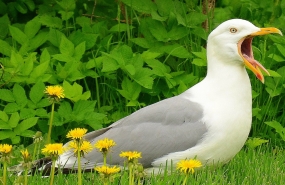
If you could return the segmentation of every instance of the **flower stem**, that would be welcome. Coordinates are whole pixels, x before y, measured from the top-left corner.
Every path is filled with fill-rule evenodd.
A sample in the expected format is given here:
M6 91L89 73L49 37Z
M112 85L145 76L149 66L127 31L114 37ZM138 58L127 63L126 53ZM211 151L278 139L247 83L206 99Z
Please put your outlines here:
M52 159L52 166L50 180L50 185L53 185L54 177L55 169L55 165L56 159Z
M35 143L34 149L33 152L32 161L33 161L37 160L35 158L37 150L38 143Z
M3 171L3 185L6 185L7 171L7 162L4 162L3 167L4 168Z
M77 157L78 163L78 185L82 185L81 170L81 162L80 149L81 145L80 147L81 143L79 141L78 143Z
M106 163L107 159L107 153L105 152L103 152L103 165L106 166L107 165L107 161Z
M129 185L134 185L134 179L133 168L133 164L131 163L129 163Z
M187 183L188 178L188 174L187 173L183 181L182 185L186 185Z
M51 136L52 126L54 115L54 103L55 105L54 101L52 104L51 117L50 115L49 128L48 133L47 144L50 144L51 142Z
M25 168L24 175L24 185L27 185L28 183L28 170L29 169Z

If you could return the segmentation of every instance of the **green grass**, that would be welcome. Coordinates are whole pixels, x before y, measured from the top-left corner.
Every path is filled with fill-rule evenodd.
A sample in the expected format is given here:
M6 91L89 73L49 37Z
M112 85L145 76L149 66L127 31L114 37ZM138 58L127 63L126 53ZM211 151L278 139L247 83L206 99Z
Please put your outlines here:
M263 185L267 184L274 185L278 185L285 181L285 165L284 150L273 148L269 145L264 145L254 150L252 149L244 149L235 156L228 164L217 167L205 167L196 171L194 175L189 178L188 184L195 185L207 185L211 184L224 185L228 184L239 185ZM165 185L166 184L181 184L184 176L175 172L169 175L163 173L161 176L151 177L145 180L145 184ZM55 178L54 184L63 185L73 185L77 180L76 174L72 174L68 175L57 175ZM94 173L87 173L83 175L83 184L96 184L100 185L101 183L98 175ZM43 178L39 175L37 176L29 177L29 185L41 184L42 185L49 184L49 178ZM128 184L128 177L127 173L122 172L121 176L115 180L112 184ZM7 184L13 184L13 183L17 177L13 176L7 181L11 181Z

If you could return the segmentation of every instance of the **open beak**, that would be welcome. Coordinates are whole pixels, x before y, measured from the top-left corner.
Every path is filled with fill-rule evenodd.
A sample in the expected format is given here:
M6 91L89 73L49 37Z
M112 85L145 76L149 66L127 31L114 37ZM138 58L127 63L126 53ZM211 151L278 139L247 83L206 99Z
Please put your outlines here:
M255 32L241 39L238 43L238 51L243 60L245 65L251 70L262 83L264 83L264 77L261 71L262 70L269 75L270 75L268 71L257 61L254 58L252 48L252 40L254 36L270 34L271 33L277 33L281 35L282 35L282 33L279 29L271 27L269 28L260 28L260 31Z

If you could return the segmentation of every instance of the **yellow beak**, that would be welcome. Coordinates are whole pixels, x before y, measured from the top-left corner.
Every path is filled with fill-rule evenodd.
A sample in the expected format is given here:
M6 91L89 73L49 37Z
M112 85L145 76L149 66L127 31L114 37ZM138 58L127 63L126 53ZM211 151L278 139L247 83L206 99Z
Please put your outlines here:
M245 65L251 70L262 83L264 83L264 77L261 71L262 70L268 74L269 75L270 75L268 71L257 61L254 59L252 50L251 46L252 40L254 36L263 35L274 33L278 33L278 34L282 35L282 33L279 29L272 27L268 27L270 28L260 28L260 31L255 32L251 34L246 37L242 38L238 43L238 51L243 60Z

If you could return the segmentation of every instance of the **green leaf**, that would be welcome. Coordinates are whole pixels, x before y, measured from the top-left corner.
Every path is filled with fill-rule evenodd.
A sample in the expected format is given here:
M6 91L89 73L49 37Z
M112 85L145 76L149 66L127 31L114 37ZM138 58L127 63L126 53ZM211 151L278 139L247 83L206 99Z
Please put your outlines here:
M72 108L69 102L62 102L59 107L58 109L58 113L60 116L65 118L68 119L71 117L72 113ZM70 120L71 122L71 119Z
M151 89L153 84L153 78L150 76L153 74L151 70L147 68L139 68L141 69L137 69L135 75L132 76L133 79L139 84L144 87L148 89Z
M30 11L34 11L35 7L35 4L33 0L24 0L24 2L27 6Z
M71 56L73 56L74 52L74 44L64 36L62 36L59 48L61 53L64 54Z
M202 47L201 46L201 51L199 52L192 52L195 56L206 61L207 60L206 53L206 49Z
M76 60L80 61L82 57L85 52L85 41L76 46L74 52L74 56L73 56Z
M33 118L29 118L24 120L20 123L17 126L14 130L15 133L19 135L20 134L23 132L24 132L35 125L37 123L38 119L37 117L31 117Z
M29 40L26 34L23 32L18 28L10 25L9 27L10 33L13 39L17 41L19 44L24 45L24 44L29 42Z
M122 2L130 7L135 10L139 12L146 13L146 14L150 14L152 11L156 11L156 6L154 2L150 0L137 1L135 0L122 0Z
M50 62L50 55L47 49L45 48L41 54L40 59L40 63Z
M16 102L20 107L24 107L27 104L28 100L26 96L25 91L23 87L16 83L13 88L13 94Z
M110 28L110 31L113 32L124 32L130 29L133 29L134 27L128 24L120 23L118 24L117 24Z
M154 59L162 55L162 53L148 50L146 51L144 51L141 55L141 56L144 60L153 59Z
M282 77L278 72L268 69L267 71L269 72L271 77L281 78Z
M106 53L102 53L106 56L107 56L116 60L118 64L122 67L129 63L129 61L133 58L133 54L132 49L128 46L124 45L122 46L121 46L112 50L110 54Z
M4 140L5 139L14 137L16 135L13 131L7 130L3 131L0 131L0 140Z
M35 79L36 82L38 80L41 79L43 80L40 81L45 82L43 79L45 73L47 70L49 65L49 61L47 62L42 63L34 68L31 74L30 73L31 78Z
M88 91L83 94L82 95L83 89L83 87L75 82L74 81L73 85L70 84L66 81L64 81L63 84L63 88L65 93L65 97L75 102L79 101L80 100L87 100L91 95L89 91Z
M82 27L88 27L89 30L90 26L90 19L87 17L82 16L78 16L77 18L76 16L76 24L80 25Z
M97 39L99 36L99 34L87 33L83 33L79 30L76 30L78 31L74 31L69 37L69 40L73 42L75 45L79 45L80 43L85 42L85 47L86 47L85 49L87 50L93 48L96 43Z
M125 98L129 100L137 100L141 91L141 86L139 85L135 82L131 82L128 78L124 78L124 80L122 82L122 90L118 90L119 93Z
M103 59L103 67L101 71L102 72L109 72L116 71L119 67L119 65L116 60L113 59L109 57L103 56L105 59L104 61Z
M15 144L13 145L20 143L21 140L19 136L15 135L17 136L13 136L15 137L10 138L12 142L12 144Z
M273 128L278 132L282 132L285 128L277 121L273 120L274 121L269 121L264 123L266 124Z
M163 16L166 16L170 14L170 12L174 11L174 7L175 5L173 1L171 0L156 0L155 3L156 3L159 14Z
M173 26L173 27L168 33L168 38L172 40L178 40L184 37L189 34L189 32L187 28L180 26Z
M2 120L0 120L0 129L7 129L11 130L13 128L11 126L4 121Z
M93 113L89 114L88 119L87 117L86 124L87 124L95 130L97 130L101 128L102 128L102 124L101 124L103 119L107 116L106 115L101 113L91 112Z
M177 89L177 95L178 95L186 91L189 87L185 85L185 82L184 84L181 80Z
M25 60L23 61L25 61L23 66L21 70L22 74L22 75L27 76L30 74L33 69L34 63L34 62L36 59L36 53L30 53L26 59L25 57Z
M11 55L10 62L13 66L14 67L18 70L19 69L23 66L24 61L22 56L18 53L17 53L12 50Z
M69 19L73 17L74 13L75 12L67 11L58 11L59 14L61 14L61 18L63 21L67 21Z
M192 63L197 66L203 67L201 66L207 66L207 61L199 58L194 58L196 59L193 59Z
M150 48L150 46L147 40L148 39L142 38L134 38L130 40L132 41L132 42L138 45L143 48L147 48L145 49Z
M45 99L40 100L38 104L37 102L37 107L39 108L46 107L52 104L51 103L47 98L43 98Z
M18 104L14 103L9 103L4 107L4 111L7 113L12 113L17 112L20 108Z
M285 140L285 128L277 121L273 120L273 121L266 122L264 123L275 129L276 132L280 135L283 140Z
M92 113L93 112L94 112L95 103L96 103L95 101L81 100L77 101L74 105L73 112L74 115L76 115L76 119L79 120L84 120L88 114Z
M185 49L185 47L176 43L176 44L171 45L167 45L159 47L152 48L152 51L159 50L157 51L162 51L170 55L180 58L191 58L191 54Z
M34 37L37 34L41 27L41 22L40 24L39 19L40 18L36 17L26 23L25 25L24 32L26 36L30 39Z
M39 108L35 110L35 115L41 117L48 117L47 111L46 110L42 108Z
M285 52L285 48L283 44L275 44L280 53L285 57L285 53L283 52ZM274 54L270 54L269 56L270 58L270 55L274 55L273 56L276 54L274 52ZM284 59L283 57L283 61L285 61Z
M25 130L25 132L20 133L19 136L27 137L31 138L35 135L35 131L29 130Z
M53 57L53 58L59 61L66 62L76 62L76 61L73 57L68 54L56 54L51 56Z
M200 26L207 18L207 16L200 12L194 11L189 12L185 17L183 14L182 18L178 18L178 23L182 25L187 27L194 28L197 26Z
M75 0L61 0L63 1L59 1L55 2L59 5L60 5L60 7L66 11L70 10L74 10L76 7Z
M12 113L8 122L9 125L13 128L15 128L18 124L20 120L20 117L18 112L13 112L15 113Z
M7 112L0 111L0 119L4 121L4 122L8 122L8 118L9 119L7 114L5 113Z
M5 39L7 35L9 32L9 28L10 22L9 18L7 14L3 13L2 15L4 16L0 17L0 34L1 32L0 37L0 39ZM1 7L3 8L5 4L4 3L0 1L0 13L1 11ZM1 48L1 43L0 46Z
M48 37L48 39L54 46L59 47L60 43L61 43L61 38L64 37L64 34L61 32L55 29L50 29Z
M36 80L34 81L39 81L40 78L43 83L45 81L42 79L49 66L50 60L50 56L47 50L48 49L44 49L41 55L40 60L40 64L38 66L34 67L34 68L30 75L31 77L32 78Z
M30 118L35 116L35 110L30 108L22 108L20 111L20 117L21 119L25 119Z
M151 67L154 74L158 76L163 77L165 76L165 73L171 72L169 71L168 71L165 65L158 60L154 59L149 59L151 60L146 60L146 63L149 64L147 65Z
M46 42L49 34L48 32L40 32L40 33L36 35L36 36L31 39L30 40L27 50L29 51L33 51L37 49L43 44Z
M48 27L52 28L56 28L61 29L62 27L62 21L61 19L57 17L53 17L49 15L45 14L39 16L40 20L39 18L40 23Z
M29 96L32 102L36 104L42 99L44 95L44 91L45 87L44 83L43 83L39 81L40 82L38 82L32 86L29 94Z
M279 96L282 92L282 88L275 88L273 89L269 87L266 87L265 89L268 93L270 96L270 97L274 97Z
M268 140L267 140L259 138L249 138L246 142L246 143L245 145L252 149L256 148L256 147L260 146L265 143L267 143L270 141Z
M11 56L12 47L6 42L2 40L0 40L0 53L2 53L2 54L7 56Z
M15 8L22 14L26 14L28 10L28 9L25 4L21 1L16 1L14 5Z
M159 41L166 42L171 39L168 36L167 30L166 29L163 24L159 21L158 21L152 20L154 21L148 21L148 24L149 30L154 37Z
M0 89L0 99L7 102L15 102L15 99L12 92L10 90L6 89Z
M129 64L125 66L124 67L130 75L134 75L136 71L135 67L131 64Z
M272 53L267 56L278 62L284 62L285 60L285 58L274 53L275 54Z

